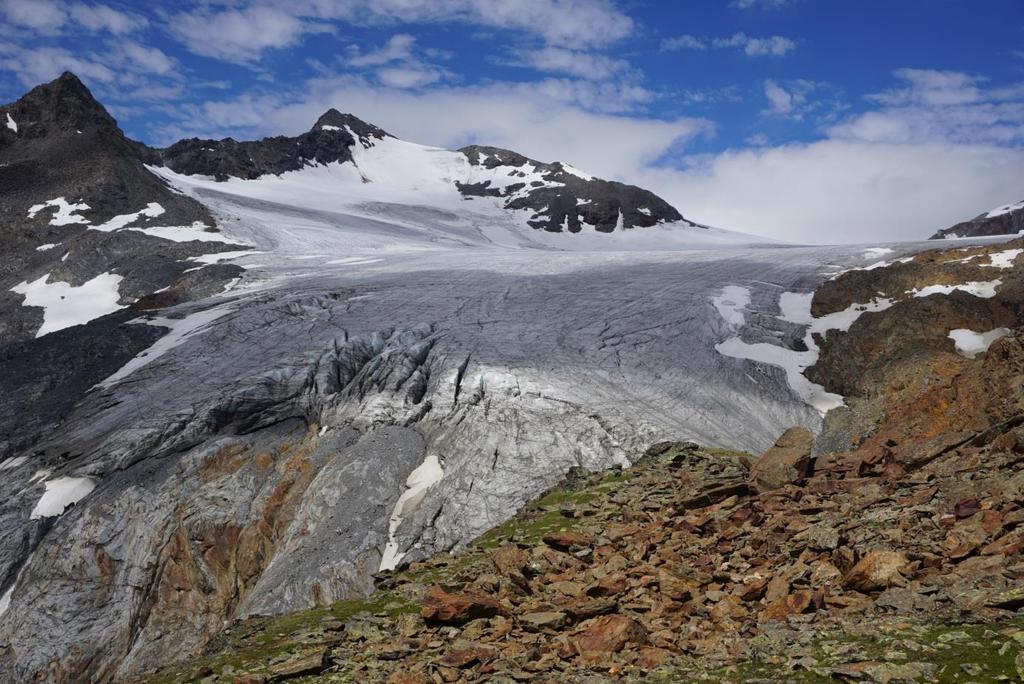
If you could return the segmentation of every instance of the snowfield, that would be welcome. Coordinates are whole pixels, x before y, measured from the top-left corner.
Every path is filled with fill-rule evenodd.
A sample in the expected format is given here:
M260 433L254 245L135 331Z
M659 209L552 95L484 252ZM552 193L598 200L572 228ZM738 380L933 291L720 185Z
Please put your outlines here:
M44 311L44 322L35 335L39 337L58 330L85 323L123 308L120 303L119 286L124 277L110 273L103 273L77 287L65 282L49 282L50 274L45 275L32 282L23 282L10 289L14 292L24 295L24 306L42 307Z

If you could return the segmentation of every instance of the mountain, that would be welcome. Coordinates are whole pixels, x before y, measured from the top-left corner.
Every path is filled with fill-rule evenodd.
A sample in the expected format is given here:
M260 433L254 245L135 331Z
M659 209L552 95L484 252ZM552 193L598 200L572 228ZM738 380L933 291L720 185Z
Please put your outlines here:
M126 308L160 289L174 289L174 302L220 289L241 271L235 266L207 268L201 277L181 277L196 265L190 258L233 248L216 230L214 219L204 205L177 192L146 169L140 156L141 145L126 138L110 115L74 74L66 73L53 82L36 87L15 103L0 107L0 185L0 243L6 256L0 266L0 342L23 340ZM80 310L59 312L39 305L55 298Z
M842 475L801 493L786 487L759 504L734 492L725 499L741 508L690 515L733 487L705 489L688 465L648 490L652 497L682 497L665 510L640 504L623 522L708 542L692 562L699 596L672 598L687 623L661 626L665 605L622 599L615 606L636 615L653 640L704 633L706 616L745 634L749 623L732 622L734 576L791 563L771 592L808 611L806 581L835 575L821 560L843 567L871 545L919 536L909 525L875 536L886 508L833 549L766 546L822 522L820 492L849 487L853 503L891 499L887 486L936 454L987 459L988 435L1015 430L1016 357L1000 336L1018 322L1020 283L1015 245L912 259L919 246L794 248L693 224L646 191L596 179L563 163L542 163L495 148L442 149L406 142L339 112L328 112L307 134L252 142L190 140L158 150L127 139L77 79L67 75L0 111L3 162L27 171L0 190L4 214L0 378L0 681L133 681L155 668L190 661L215 648L226 624L303 611L341 611L397 572L443 553L461 583L457 554L572 473L630 467L656 442L687 440L760 454L791 426L827 431L829 453L866 448L842 461ZM563 569L610 575L645 562L647 543L545 554ZM553 614L547 594L560 580L546 574L510 607ZM730 547L729 521L748 523L768 536L752 553ZM523 662L551 647L541 617ZM629 591L674 581L645 566ZM240 672L189 670L181 678L228 682ZM937 536L954 523L945 499L927 533ZM346 632L357 643L379 627L371 617ZM546 511L543 524L590 516L585 511ZM963 567L989 571L990 557L971 549ZM884 405L916 389L938 392L900 406ZM897 499L898 511L914 516L924 503ZM762 526L752 506L785 516ZM473 629L522 629L513 619ZM925 496L933 480L925 472L913 495ZM458 666L443 665L442 679L458 680ZM401 667L405 643L385 655ZM915 570L941 562L921 552ZM951 331L978 360L959 355ZM347 679L376 681L369 669ZM879 415L899 417L876 430ZM1018 513L1004 506L1009 527Z
M327 165L348 165L358 172L360 182L383 185L385 199L388 187L398 192L402 187L428 188L439 184L461 199L498 198L506 210L523 212L526 226L551 232L577 233L587 227L603 233L675 223L690 225L675 208L649 191L625 184L597 179L564 163L542 163L508 150L474 145L452 152L401 141L379 128L331 108L307 132L295 137L280 136L254 141L188 139L154 152L150 160L184 176L208 176L220 182L233 178L251 180Z
M979 216L972 220L960 223L949 228L937 232L929 239L943 239L977 237L1017 234L1024 231L1024 201L1002 206Z

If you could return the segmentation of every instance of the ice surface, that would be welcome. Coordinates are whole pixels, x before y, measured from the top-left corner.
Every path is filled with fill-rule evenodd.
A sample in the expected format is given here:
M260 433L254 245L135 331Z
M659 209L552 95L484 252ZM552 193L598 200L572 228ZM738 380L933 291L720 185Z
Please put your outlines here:
M45 482L45 491L30 514L30 519L36 519L59 516L71 505L76 503L89 494L95 487L95 482L87 477L59 477Z
M124 277L111 273L103 273L77 287L65 282L49 282L49 273L32 282L22 282L10 290L25 296L23 306L36 306L44 308L44 323L36 333L37 337L72 326L82 324L121 309L119 286Z
M1009 335L1011 331L1007 328L998 328L990 331L981 333L965 329L957 329L951 330L948 336L954 341L956 350L962 355L972 359L978 355L987 351L991 344L1005 336Z
M158 317L151 319L139 319L131 322L138 324L145 324L169 328L170 332L155 342L152 346L141 352L124 366L100 383L99 387L109 387L159 358L167 352L183 343L192 336L201 333L206 326L231 312L235 306L230 303L200 311L183 318Z
M240 244L239 240L233 239L221 232L212 232L205 230L206 225L202 221L198 221L189 226L161 226L141 228L137 227L129 228L129 230L140 232L156 237L176 242L187 242L194 241L217 242L233 244Z

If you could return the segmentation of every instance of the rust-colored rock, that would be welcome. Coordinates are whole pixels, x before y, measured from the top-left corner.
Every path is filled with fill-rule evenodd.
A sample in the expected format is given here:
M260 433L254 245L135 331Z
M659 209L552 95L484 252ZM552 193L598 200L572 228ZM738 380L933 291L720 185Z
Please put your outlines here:
M865 593L882 590L896 586L901 586L905 584L904 572L908 569L909 563L905 555L899 552L879 550L870 552L856 564L844 579L844 586Z
M290 660L274 667L270 671L269 682L279 682L294 678L319 674L325 670L329 664L328 652L326 648L322 648L308 655Z
M810 431L801 427L794 427L787 430L779 437L774 446L764 453L753 466L750 473L750 485L759 492L765 492L781 488L786 485L801 481L808 477L811 471L811 454L814 437Z
M433 585L425 595L422 605L421 615L427 623L444 624L463 624L472 620L491 617L497 614L499 610L499 604L495 599L475 593L450 593L446 591L439 585Z
M512 545L506 545L496 550L491 553L491 560L499 574L507 578L522 589L528 591L529 587L525 572L530 562L530 558L526 551Z
M590 535L584 533L573 531L560 531L545 534L542 539L548 545L561 550L576 550L588 547L592 545L594 540Z
M594 652L613 653L621 651L627 644L643 645L647 643L647 634L643 627L633 619L619 615L607 615L589 620L583 623L575 638L575 642L580 652Z

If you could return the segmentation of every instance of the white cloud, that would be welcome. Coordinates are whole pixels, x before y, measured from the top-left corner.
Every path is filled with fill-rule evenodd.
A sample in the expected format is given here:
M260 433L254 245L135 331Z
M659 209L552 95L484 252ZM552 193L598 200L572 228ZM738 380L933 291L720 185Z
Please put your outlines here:
M950 142L962 144L997 144L1008 145L1024 143L1024 83L989 89L984 78L957 72L902 69L893 74L903 82L900 87L869 96L867 100L882 106L851 118L832 127L829 132L832 137L875 142L909 143L914 142Z
M1024 150L990 146L966 146L951 144L882 144L848 140L825 140L808 144L730 151L705 159L703 164L688 170L642 169L635 179L675 204L687 216L706 223L800 242L821 243L857 243L925 239L934 232L1016 198L1024 184Z
M158 48L145 46L133 41L122 41L117 44L116 52L120 57L123 65L134 71L149 73L165 76L175 74L177 67L177 62Z
M0 0L0 11L7 21L15 25L33 30L45 34L57 33L67 20L67 15L58 3L53 0Z
M88 4L80 2L70 5L70 16L80 25L92 31L106 31L116 35L130 33L145 28L148 24L148 20L141 16L133 13L117 10L104 5Z
M307 33L327 30L330 22L341 21L354 24L391 25L422 23L460 23L490 28L514 30L536 36L553 45L603 46L626 37L634 31L634 20L621 12L608 0L300 0L286 3L274 3L267 0L214 0L201 9L177 13L170 18L171 32L191 51L201 55L236 62L252 62L267 50L293 46Z
M745 54L751 57L772 56L783 56L796 49L797 45L795 41L782 36L752 37L740 32L727 37L699 38L690 34L685 34L663 40L660 46L661 51L669 51L692 50L702 51L712 48L720 49L733 48L742 49Z
M419 58L415 53L416 38L408 34L396 34L378 49L364 52L354 45L350 50L350 56L345 63L350 67L373 69L376 79L385 86L400 88L416 88L426 86L447 78L452 78L452 74L441 67ZM320 69L324 73L329 73L330 69Z
M549 47L525 50L518 53L517 65L528 66L541 71L567 74L575 77L594 80L606 80L621 75L630 70L628 61L608 57L603 55L557 47Z
M679 36L668 38L662 41L660 48L663 51L678 51L686 49L704 51L709 47L707 42L690 34L684 34Z
M412 51L416 39L411 35L407 34L396 34L390 38L386 44L377 50L362 54L358 49L354 50L353 56L349 58L348 63L352 66L360 67L369 66L380 66L396 61L408 60L413 58Z
M840 106L835 103L810 99L811 93L824 89L826 85L812 81L799 79L786 82L782 84L773 79L768 79L763 83L764 93L769 105L767 109L762 111L763 115L800 120L810 112L819 110L830 104L834 109Z
M751 9L755 8L766 9L776 9L785 7L795 3L798 0L733 0L731 6L741 9Z
M104 83L113 83L118 75L111 68L94 58L77 56L62 48L46 47L27 49L11 45L0 45L0 69L13 72L21 83L28 88L53 79L65 71L72 71L84 79Z
M256 5L216 12L205 10L178 13L168 18L169 31L191 51L200 55L237 63L249 62L259 58L265 50L285 48L296 45L305 34L330 30L324 24L304 20L293 13L275 6Z

